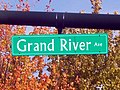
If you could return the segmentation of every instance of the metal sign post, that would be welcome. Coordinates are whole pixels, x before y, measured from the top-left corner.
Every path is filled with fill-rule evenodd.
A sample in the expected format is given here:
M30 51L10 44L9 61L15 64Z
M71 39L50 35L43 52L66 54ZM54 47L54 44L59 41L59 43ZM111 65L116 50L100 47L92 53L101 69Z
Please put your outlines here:
M120 15L101 14L88 14L72 13L67 13L51 12L31 12L15 11L0 11L0 24L5 24L20 25L24 25L41 26L46 26L55 27L59 29L60 31L58 32L62 32L61 31L59 28L69 27L72 28L89 28L100 29L104 29L119 30L120 28Z

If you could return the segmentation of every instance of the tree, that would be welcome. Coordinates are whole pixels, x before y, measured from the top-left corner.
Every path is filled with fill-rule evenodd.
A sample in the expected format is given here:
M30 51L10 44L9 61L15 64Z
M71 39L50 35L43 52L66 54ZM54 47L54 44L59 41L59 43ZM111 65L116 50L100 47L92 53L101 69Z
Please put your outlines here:
M48 59L49 63L45 63L43 59L47 56L36 56L32 57L26 56L12 56L11 53L11 44L10 40L13 35L20 35L25 34L27 28L26 26L6 25L0 25L0 73L0 90L14 90L12 89L19 90L71 90L96 90L94 89L98 86L102 86L104 90L119 90L120 88L120 49L119 51L120 45L120 30L114 38L114 32L116 31L99 29L100 30L94 29L72 28L67 28L63 29L63 33L66 34L79 34L86 33L84 34L93 33L107 33L109 36L109 53L105 55L77 55L49 56ZM36 26L29 34L57 34L58 32L56 28L55 27L53 31L52 32L50 27L40 27ZM30 10L31 5L30 5L28 0L19 0L19 2L16 6L17 10L28 11ZM93 13L94 13L98 14L100 9L101 9L101 0L91 0L91 2L93 6ZM1 9L7 10L11 8L13 6L9 3L7 3L2 1L1 3L2 8ZM47 70L51 73L50 76L43 74L43 68L48 66ZM54 9L51 9L50 4L51 4L51 0L49 0L48 5L46 5L46 11L51 11ZM34 73L38 74L35 78ZM115 14L119 14L116 11Z
M117 48L120 48L120 37L119 33L114 39L114 32L116 32L111 30L95 29L88 29L70 28L65 28L63 31L64 34L80 34L85 33L83 34L92 33L107 33L109 36L109 53L105 55L81 55L63 56L55 57L51 57L56 67L55 67L51 69L57 72L51 73L50 78L54 80L56 83L53 87L52 85L52 89L68 90L95 90L95 88L102 86L103 89L108 90L116 90L120 89L120 50ZM98 14L100 9L101 9L101 5L100 7L101 1L99 0L91 0L91 2L93 6L93 13L94 13ZM116 15L116 12L115 13ZM54 58L56 59L53 59Z
M0 44L0 90L14 90L12 89L19 90L32 90L30 89L39 90L47 90L47 87L51 82L50 78L45 74L42 74L43 70L43 69L46 65L44 61L44 55L43 57L39 56L30 57L28 56L12 56L11 53L11 37L14 35L21 35L26 34L26 26L6 25L0 25ZM33 31L29 33L32 34L43 34L50 33L52 34L57 33L55 29L52 33L47 27L34 27ZM22 11L28 11L30 10L30 6L28 2L28 0L19 0L19 2L16 6L17 10ZM4 6L0 9L4 10L8 10L12 5L4 1L1 1L1 6ZM34 75L38 70L39 73L37 77L34 76ZM50 5L50 2L49 3Z

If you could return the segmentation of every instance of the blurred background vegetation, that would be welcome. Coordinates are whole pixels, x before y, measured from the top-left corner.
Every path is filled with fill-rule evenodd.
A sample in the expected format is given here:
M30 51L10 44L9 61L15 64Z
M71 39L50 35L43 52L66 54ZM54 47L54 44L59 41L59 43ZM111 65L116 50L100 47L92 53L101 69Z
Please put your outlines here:
M104 90L120 90L120 30L116 32L116 30L93 29L73 28L64 28L62 31L63 34L83 34L106 33L108 34L109 44L109 53L105 55L77 55L47 56L35 56L31 57L27 56L12 56L11 53L11 39L12 35L18 35L26 34L26 26L6 25L0 25L0 90L97 90L95 89L100 90L101 86ZM50 27L33 27L33 31L32 31L28 34L56 34L58 33L56 27L52 32ZM92 6L93 12L91 13L95 14L99 14L99 10L101 9L102 1L100 0L90 0ZM17 10L28 11L30 10L29 5L27 0L19 0L20 4L16 4ZM11 6L7 4L3 4L2 7L3 10L9 10L8 7ZM46 66L47 70L46 72L47 72L51 73L48 75L44 72L43 74L43 70ZM47 11L51 10L49 6L47 10ZM117 10L116 12L115 10L114 14L118 14ZM82 13L86 13L83 11L79 12ZM51 2L51 0L49 0L49 5ZM33 74L37 73L37 75L36 76Z

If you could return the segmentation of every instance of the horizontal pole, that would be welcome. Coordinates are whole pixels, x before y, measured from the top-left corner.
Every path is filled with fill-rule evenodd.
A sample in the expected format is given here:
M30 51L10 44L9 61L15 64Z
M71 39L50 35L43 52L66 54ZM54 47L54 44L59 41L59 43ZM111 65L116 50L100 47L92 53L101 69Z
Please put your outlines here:
M14 11L0 11L0 24L4 24L17 25L23 25L40 26L47 26L61 28L67 27L72 28L87 28L102 29L106 29L119 30L120 28L120 15L101 14L88 14L72 13L67 13L51 12L30 12Z

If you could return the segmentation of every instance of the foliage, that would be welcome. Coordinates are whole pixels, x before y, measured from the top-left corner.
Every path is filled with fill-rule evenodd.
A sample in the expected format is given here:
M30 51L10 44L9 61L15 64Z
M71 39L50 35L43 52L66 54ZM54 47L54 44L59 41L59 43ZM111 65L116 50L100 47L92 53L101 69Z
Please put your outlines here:
M10 40L13 35L18 35L26 34L26 26L4 25L0 25L0 78L0 90L95 90L96 87L99 86L103 85L103 89L106 90L119 90L120 88L120 35L120 30L114 38L114 32L116 31L108 30L87 29L71 28L67 28L63 29L63 33L66 34L71 34L76 33L74 34L91 33L108 33L109 37L109 53L106 55L74 55L68 56L70 55L56 56L49 56L48 59L49 62L47 63L44 62L44 58L46 58L46 56L36 56L32 57L26 56L12 56L11 53L11 40ZM37 26L28 34L58 34L57 29L55 29L51 31L51 28L47 27L37 27ZM29 0L19 0L19 2L16 6L17 10L28 11L30 10ZM99 13L98 5L99 5L101 0L91 0L93 6L94 6L93 11L95 14ZM1 9L6 10L10 9L13 6L9 4L4 2L1 2ZM49 0L48 5L46 5L46 11L51 11L54 9L51 9L50 4L51 4L51 0ZM50 76L43 72L44 67L48 67L47 70L51 73ZM37 72L38 72L38 76L36 78L33 74ZM117 14L117 12L114 13Z

